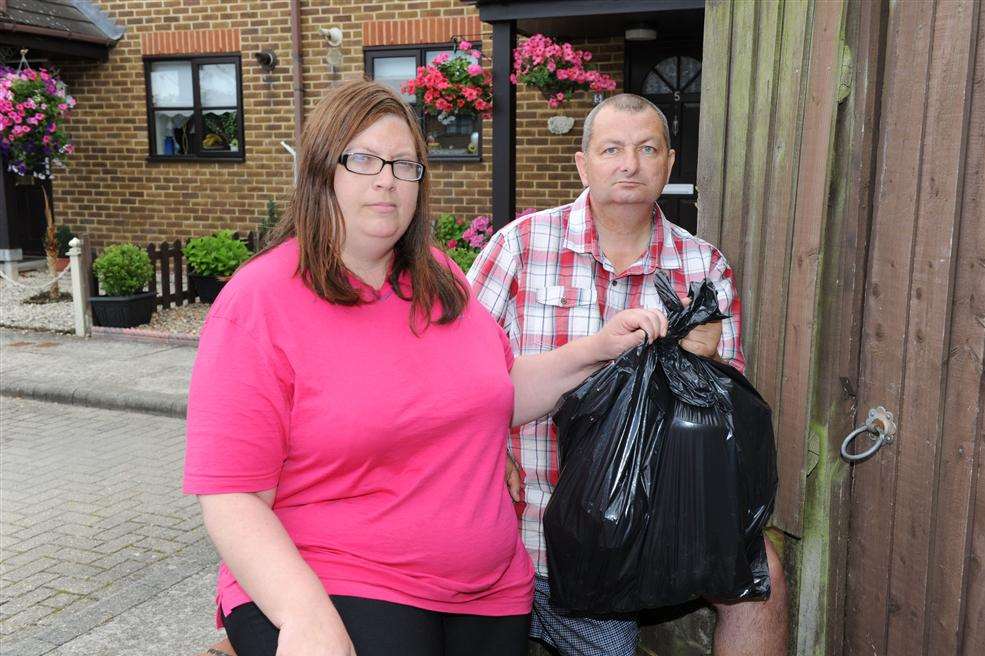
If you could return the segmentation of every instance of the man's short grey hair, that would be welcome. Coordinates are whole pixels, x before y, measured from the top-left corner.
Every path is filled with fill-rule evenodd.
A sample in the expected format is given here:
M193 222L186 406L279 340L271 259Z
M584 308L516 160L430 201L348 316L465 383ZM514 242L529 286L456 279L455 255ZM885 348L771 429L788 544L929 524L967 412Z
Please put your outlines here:
M588 153L594 121L598 113L605 107L609 107L613 109L630 113L638 113L650 109L654 111L661 121L666 149L670 147L668 120L663 112L652 102L638 95L629 93L622 93L607 98L593 108L584 121L581 148L582 152Z

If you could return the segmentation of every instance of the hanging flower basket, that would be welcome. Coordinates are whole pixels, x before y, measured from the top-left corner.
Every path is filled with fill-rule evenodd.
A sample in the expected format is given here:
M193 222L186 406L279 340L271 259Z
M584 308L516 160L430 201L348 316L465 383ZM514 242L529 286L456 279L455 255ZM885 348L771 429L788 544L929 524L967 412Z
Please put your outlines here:
M64 129L64 122L77 101L68 94L65 84L44 68L36 70L29 68L14 69L0 66L0 150L9 170L19 176L43 179L50 177L52 163L61 161L75 150Z
M593 57L589 51L577 50L569 43L558 43L543 34L535 34L513 51L513 73L509 78L514 85L523 84L538 89L551 108L559 109L577 93L582 91L603 92L614 91L616 83L612 77L594 70L588 70L583 66Z
M0 65L0 160L23 181L46 180L52 176L52 163L60 163L75 150L69 140L63 124L77 101L67 92L65 84L55 75L43 68L34 71L27 63L27 49L21 51L21 63L16 69ZM58 281L55 275L58 252L55 226L48 189L43 186L46 227L44 243L49 273L54 279L49 289L49 296L54 299L59 297Z
M426 113L437 117L439 121L445 124L452 122L456 116L473 116L490 119L492 107L492 75L477 62L481 57L481 52L472 49L470 41L461 41L454 56L444 52L437 56L430 65L417 68L417 77L404 83L400 89L405 93L413 93Z

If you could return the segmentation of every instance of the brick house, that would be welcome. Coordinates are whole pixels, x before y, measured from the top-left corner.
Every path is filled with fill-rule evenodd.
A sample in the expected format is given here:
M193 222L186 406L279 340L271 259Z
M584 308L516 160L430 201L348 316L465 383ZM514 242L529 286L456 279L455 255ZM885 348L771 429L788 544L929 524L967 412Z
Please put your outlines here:
M294 117L299 106L304 114L339 80L370 76L395 84L414 75L414 68L450 47L453 36L472 40L486 56L492 49L490 25L480 22L476 6L456 0L302 2L297 22L292 22L292 2L193 0L73 0L67 4L85 15L99 15L101 24L118 35L101 60L89 60L36 44L28 58L56 67L79 102L69 126L78 150L53 182L56 220L89 237L96 246L123 240L143 243L203 234L225 227L249 231L264 217L269 199L284 206L292 183L292 157L288 149L297 139ZM572 159L581 138L581 120L594 104L590 94L583 94L565 112L577 119L570 133L556 136L547 131L546 120L555 113L538 93L522 90L517 95L517 207L548 207L573 198L581 190ZM431 118L424 126L432 145L431 158L435 211L465 216L491 212L492 121L464 121L444 129ZM620 34L572 40L595 55L592 64L622 82L628 44ZM5 21L16 21L56 4L42 0L8 0ZM700 65L701 10L689 14L688 66ZM27 252L37 251L43 215L35 201L33 216L10 216L11 223L30 225ZM1 35L6 62L16 64L18 45ZM218 138L209 125L221 122L229 136ZM197 116L203 116L203 138L194 135ZM330 42L329 29L341 29L341 43ZM302 66L294 68L293 42L297 44ZM200 104L222 103L215 113ZM642 90L643 75L636 75L636 91ZM192 82L201 93L196 108Z
M380 0L376 2L291 0L0 0L0 56L10 64L28 46L30 61L58 66L80 103L71 124L78 151L53 182L57 217L100 245L125 238L139 243L257 225L270 198L283 204L291 186L295 115L304 115L334 82L367 75L395 84L457 37L469 38L494 59L494 119L444 132L425 124L432 150L435 210L466 216L491 212L501 224L515 207L546 207L572 198L581 187L571 163L592 98L582 97L565 112L577 119L571 133L554 136L544 125L553 113L537 93L511 90L504 77L514 40L540 31L593 51L595 64L627 90L653 98L667 113L679 159L663 202L670 217L720 247L737 273L748 376L774 409L780 481L773 521L790 583L791 653L979 654L985 641L985 494L981 474L984 451L985 237L985 13L979 0L605 0ZM707 654L711 629L707 613L647 628L640 653ZM840 453L845 435L866 435L866 413L881 406L898 417L894 440L874 440L878 453L851 467ZM30 216L4 171L0 254L41 215Z

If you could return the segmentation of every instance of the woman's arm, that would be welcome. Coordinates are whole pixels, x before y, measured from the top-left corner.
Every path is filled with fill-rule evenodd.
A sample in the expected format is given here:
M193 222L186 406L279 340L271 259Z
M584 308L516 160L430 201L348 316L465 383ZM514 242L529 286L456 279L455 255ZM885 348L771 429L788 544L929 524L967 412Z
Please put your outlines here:
M277 654L281 656L321 655L354 656L355 651L340 617L317 576L301 557L296 547L271 508L275 490L268 490L260 493L243 493L200 495L204 524L222 559L247 593L272 623L280 629Z
M555 350L541 354L524 356L516 359L511 370L511 378L516 392L512 425L518 426L539 418L551 411L563 394L577 386L589 375L645 338L651 341L666 334L667 322L664 313L646 309L632 309L619 312L596 334L574 340Z

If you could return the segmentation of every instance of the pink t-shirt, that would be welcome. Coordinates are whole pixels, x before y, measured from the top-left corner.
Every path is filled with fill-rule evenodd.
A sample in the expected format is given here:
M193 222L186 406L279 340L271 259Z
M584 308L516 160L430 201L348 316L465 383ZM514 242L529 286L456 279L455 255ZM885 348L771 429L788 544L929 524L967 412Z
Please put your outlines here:
M510 615L530 612L533 568L519 536L515 511L504 482L506 443L515 394L509 376L513 356L505 334L482 306L471 298L462 316L448 325L433 324L415 337L408 323L410 305L385 285L369 304L348 307L322 301L294 275L298 261L297 241L290 240L245 266L230 281L212 307L201 336L189 396L184 491L188 494L255 492L277 487L273 510L329 593L378 599L437 611L486 615ZM224 564L220 567L217 599L223 615L250 599Z

